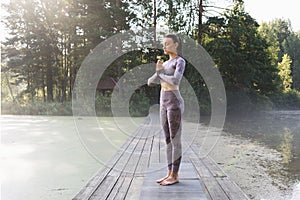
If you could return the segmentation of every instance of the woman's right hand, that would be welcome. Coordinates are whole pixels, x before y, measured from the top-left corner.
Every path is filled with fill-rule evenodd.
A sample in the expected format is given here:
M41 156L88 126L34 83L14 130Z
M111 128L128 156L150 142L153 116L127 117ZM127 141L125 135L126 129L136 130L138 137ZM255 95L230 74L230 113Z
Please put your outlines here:
M158 60L156 64L156 71L159 71L165 68L163 66L163 61L159 60Z

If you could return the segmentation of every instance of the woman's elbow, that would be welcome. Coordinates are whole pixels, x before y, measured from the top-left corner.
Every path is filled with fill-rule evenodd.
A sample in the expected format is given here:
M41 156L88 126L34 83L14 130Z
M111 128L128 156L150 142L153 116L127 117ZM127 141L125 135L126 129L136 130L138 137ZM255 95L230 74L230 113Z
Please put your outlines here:
M150 86L154 86L155 85L153 80L149 79L148 78L147 85Z
M176 78L173 78L172 80L172 84L175 85L179 85L180 80Z

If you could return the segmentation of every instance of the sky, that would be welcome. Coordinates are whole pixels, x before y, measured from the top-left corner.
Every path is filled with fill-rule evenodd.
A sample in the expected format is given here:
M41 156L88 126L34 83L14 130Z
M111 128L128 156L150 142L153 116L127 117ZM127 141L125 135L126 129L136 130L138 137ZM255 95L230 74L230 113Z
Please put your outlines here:
M245 6L245 11L249 13L252 17L256 19L259 24L263 22L268 22L276 18L280 18L285 20L290 19L293 31L300 31L300 17L298 5L299 0L283 0L285 1L277 0L244 0ZM211 2L214 2L216 6L220 6L221 7L233 1L231 0L211 0ZM1 23L0 30L0 40L2 41L5 35L6 34ZM6 2L10 0L0 0L2 2ZM3 13L0 8L0 18L2 14Z
M261 22L268 22L276 18L286 19L284 20L290 19L293 31L300 31L300 23L299 0L283 0L285 1L279 0L244 0L245 7L245 11L249 13L252 17L256 19L259 24L261 24Z

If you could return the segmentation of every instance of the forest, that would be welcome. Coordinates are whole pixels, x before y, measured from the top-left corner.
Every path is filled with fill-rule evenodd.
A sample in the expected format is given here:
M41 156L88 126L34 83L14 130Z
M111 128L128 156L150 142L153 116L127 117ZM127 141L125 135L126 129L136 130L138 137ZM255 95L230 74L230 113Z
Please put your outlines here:
M75 79L78 71L85 57L99 44L115 34L129 30L148 28L156 29L162 26L181 34L187 35L200 45L211 55L222 77L226 91L228 113L245 112L277 109L300 109L300 31L295 32L292 28L289 20L277 18L269 22L264 22L260 24L246 11L242 0L228 0L233 6L218 5L211 0L73 0L10 0L10 3L1 5L8 12L2 20L9 32L9 36L1 43L1 114L61 115L72 115L72 98ZM156 57L162 52L158 49L151 49L131 52L117 59L111 67L101 76L102 81L108 80L117 81L130 69L141 64L152 63L156 62ZM135 92L130 101L130 111L133 116L145 116L151 104L157 103L157 87L151 88L145 85ZM187 66L184 76L188 78L199 100L200 107L203 114L210 114L210 97L203 78L191 68ZM110 103L112 91L108 86L97 89L95 101L96 111L101 110L98 115L111 116Z

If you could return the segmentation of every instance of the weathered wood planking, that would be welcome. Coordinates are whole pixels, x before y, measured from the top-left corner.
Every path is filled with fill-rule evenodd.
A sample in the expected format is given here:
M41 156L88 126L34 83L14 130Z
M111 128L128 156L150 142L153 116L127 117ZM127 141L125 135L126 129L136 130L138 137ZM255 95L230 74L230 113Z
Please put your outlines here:
M163 168L165 164L157 163L152 163L149 168L144 180L143 186L140 198L140 200L166 199L173 199L177 200L181 199L198 200L207 200L207 199L196 176L194 169L191 163L183 162L181 166L179 173L180 173L180 183L172 186L161 186L155 182L155 180L164 176L165 176L165 171L159 170L157 169Z
M211 199L216 200L226 200L224 199L233 200L247 200L249 199L245 193L232 181L230 179L226 173L221 169L215 161L208 156L199 158L198 156L196 157L190 157L190 159L198 173L199 179L205 187L207 193ZM198 153L197 146L192 145L191 148Z
M191 161L195 168L197 172L197 174L201 183L205 188L205 193L213 200L228 200L228 197L220 186L217 181L210 172L209 170L199 158L195 157L196 158L191 158Z

